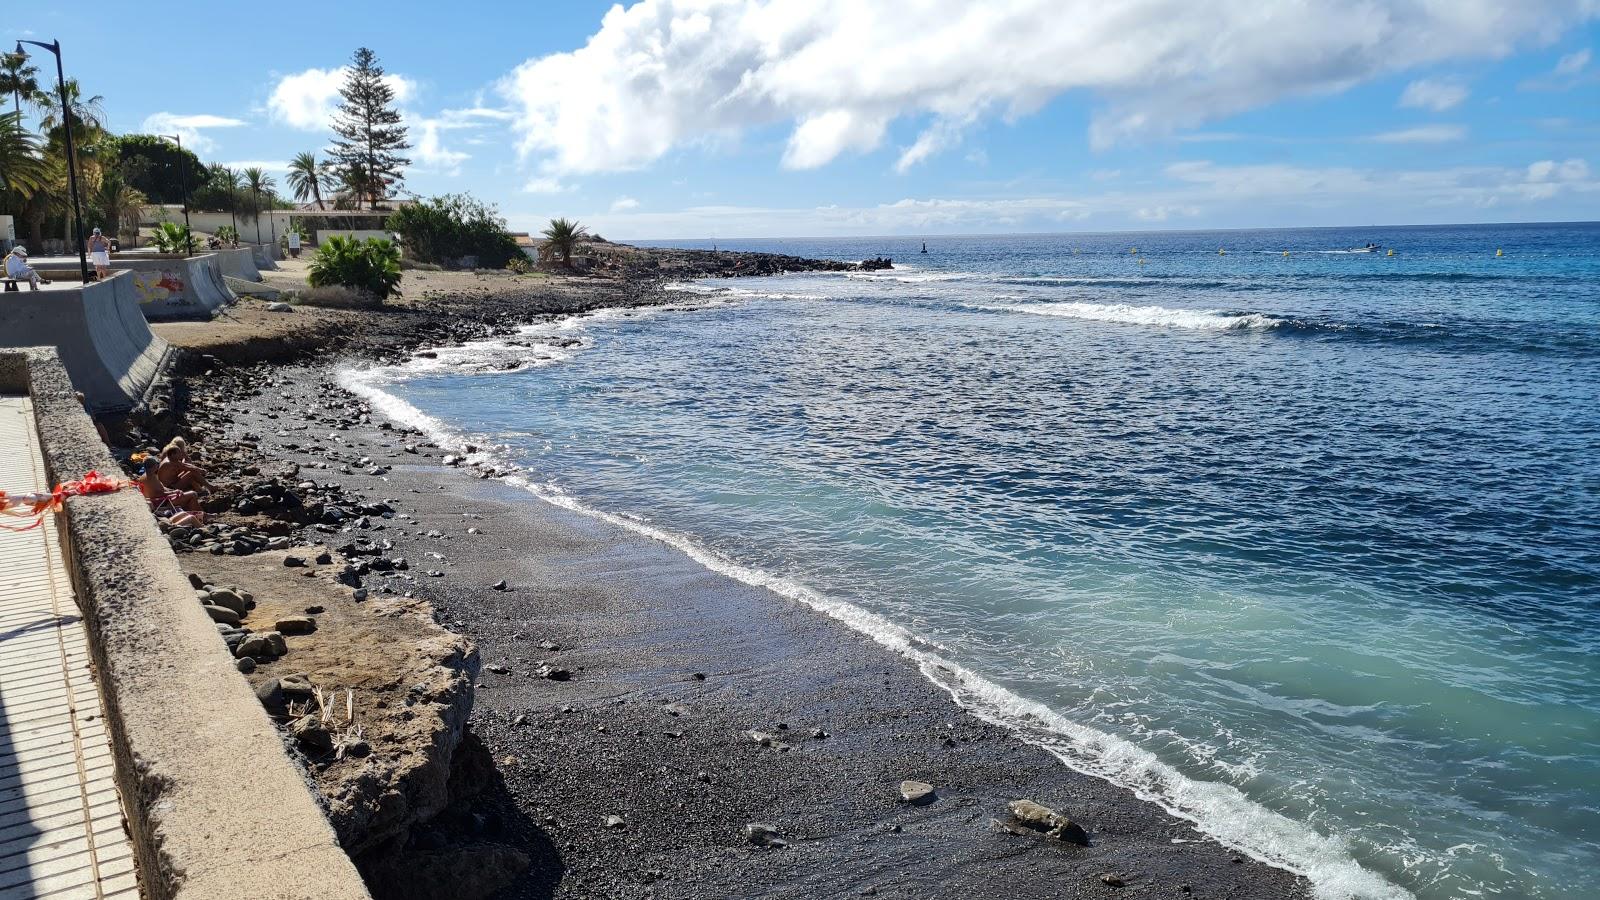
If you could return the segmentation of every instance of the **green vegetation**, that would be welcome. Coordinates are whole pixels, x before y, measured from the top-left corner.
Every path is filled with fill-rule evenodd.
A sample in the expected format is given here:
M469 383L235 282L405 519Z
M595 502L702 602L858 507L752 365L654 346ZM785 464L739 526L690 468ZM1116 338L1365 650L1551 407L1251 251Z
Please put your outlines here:
M395 194L402 183L402 170L411 161L399 153L410 147L406 128L396 107L393 88L384 80L384 72L372 50L362 47L356 51L344 85L340 92L343 99L333 125L337 137L331 150L341 176L357 198L369 199L374 210L385 197Z
M117 160L128 184L145 195L154 204L176 204L184 201L184 178L186 174L191 194L207 177L207 171L196 154L160 137L144 134L130 134L108 139L108 144L115 147Z
M192 236L188 227L169 221L158 223L151 236L152 243L159 251L165 253L182 253L187 252L191 245Z
M324 209L321 191L325 174L324 168L319 165L313 152L301 152L291 161L286 183L293 192L296 199L304 202L313 200L319 210Z
M401 277L399 249L390 241L374 238L361 241L343 236L330 236L319 247L310 267L309 282L315 288L335 285L362 290L380 299L396 294Z
M480 267L503 268L512 260L525 257L495 208L466 194L450 194L401 207L387 219L386 228L399 234L409 256L418 262L452 265L463 256L476 256Z
M542 235L546 238L545 251L559 254L565 266L571 268L571 255L577 243L588 235L587 229L579 223L563 218L552 219L548 228L543 230Z

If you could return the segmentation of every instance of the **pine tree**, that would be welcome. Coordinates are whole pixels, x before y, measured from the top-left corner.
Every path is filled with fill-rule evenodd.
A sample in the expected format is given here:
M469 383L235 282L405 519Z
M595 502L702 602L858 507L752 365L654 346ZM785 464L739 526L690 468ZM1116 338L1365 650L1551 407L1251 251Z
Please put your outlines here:
M374 210L382 198L402 184L401 169L411 161L398 153L409 148L407 130L394 106L394 90L384 81L384 71L373 52L363 47L355 52L353 65L340 92L343 98L333 126L340 139L334 141L330 152L344 171L363 173L362 193L369 197Z

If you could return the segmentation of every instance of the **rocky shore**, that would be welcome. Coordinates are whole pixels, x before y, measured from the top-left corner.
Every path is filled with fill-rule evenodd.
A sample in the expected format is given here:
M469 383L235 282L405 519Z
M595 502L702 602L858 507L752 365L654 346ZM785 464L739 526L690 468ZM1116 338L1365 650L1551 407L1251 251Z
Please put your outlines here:
M1101 896L1298 897L1309 894L1304 880L1231 852L1129 792L1071 771L1048 754L964 713L903 659L812 610L708 571L668 546L538 500L373 411L334 383L336 365L368 365L555 315L607 306L664 303L657 276L535 280L426 272L406 304L379 311L298 311L274 318L246 299L228 322L176 332L191 355L139 437L185 434L220 487L207 502L217 524L168 534L218 630L325 802L334 827L379 897L580 898ZM636 271L678 271L678 263L661 262Z

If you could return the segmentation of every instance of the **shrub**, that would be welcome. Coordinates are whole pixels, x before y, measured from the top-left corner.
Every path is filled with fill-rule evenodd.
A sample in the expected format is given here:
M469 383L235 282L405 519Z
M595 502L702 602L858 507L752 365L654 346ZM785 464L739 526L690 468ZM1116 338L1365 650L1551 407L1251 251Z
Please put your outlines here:
M169 221L160 222L155 228L151 239L158 251L165 253L186 253L190 245L191 233L188 227Z
M515 257L511 258L506 264L506 268L515 274L522 275L529 274L533 269L532 263L525 254L520 253Z
M239 242L239 235L237 229L232 225L222 225L217 228L214 233L215 236L226 244L235 245Z
M313 287L338 285L362 290L381 300L397 293L401 278L399 250L391 241L370 237L363 241L341 236L331 236L320 245L310 266L309 281Z
M502 269L509 261L522 253L494 207L465 194L450 194L401 207L386 222L387 230L398 232L409 256L421 262L454 265L463 256L475 256L479 267Z

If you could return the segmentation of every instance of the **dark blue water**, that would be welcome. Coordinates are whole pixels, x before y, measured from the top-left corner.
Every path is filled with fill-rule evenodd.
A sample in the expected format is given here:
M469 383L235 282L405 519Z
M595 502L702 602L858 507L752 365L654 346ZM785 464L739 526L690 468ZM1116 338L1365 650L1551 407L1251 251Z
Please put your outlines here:
M1135 787L1230 843L1312 875L1325 896L1581 898L1600 888L1600 298L1600 225L1565 225L956 238L905 240L719 242L721 246L841 258L894 255L895 271L709 282L684 289L685 310L588 317L352 380L379 399L442 430L491 442L547 495L613 515L687 548L709 564L820 606L906 653L969 707L1054 750L1069 764ZM583 349L561 351L553 341L574 335ZM488 371L508 360L528 365L510 374Z

